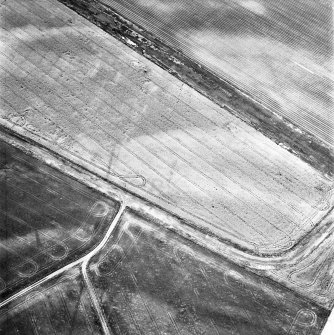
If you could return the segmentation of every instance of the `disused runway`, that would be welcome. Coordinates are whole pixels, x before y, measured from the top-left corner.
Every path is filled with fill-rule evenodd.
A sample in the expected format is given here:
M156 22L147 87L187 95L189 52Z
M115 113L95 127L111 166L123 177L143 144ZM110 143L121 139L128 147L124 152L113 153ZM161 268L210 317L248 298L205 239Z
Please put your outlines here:
M230 113L229 109L216 104L56 1L16 1L2 4L3 28L1 32L0 75L2 88L1 119L1 136L4 141L19 143L32 155L49 164L56 164L61 173L73 175L91 188L103 188L105 194L120 194L115 203L131 196L131 207L136 213L147 212L139 226L170 230L169 239L182 246L192 240L191 265L207 248L220 256L221 265L228 259L239 265L228 265L216 274L218 283L231 266L234 270L241 267L235 283L245 295L253 292L257 298L250 297L249 307L262 299L275 308L275 293L269 295L241 280L244 273L255 279L257 272L273 292L283 290L288 297L281 313L287 313L287 320L279 312L277 324L265 323L273 334L300 331L318 335L334 302L333 261L333 177L315 164L308 164L283 145L279 145ZM129 285L119 296L115 310L134 303L136 323L141 324L135 330L130 324L131 313L115 312L120 320L116 334L143 332L150 327L149 322L161 322L161 331L183 328L185 333L196 333L196 308L214 310L223 302L215 301L211 307L197 305L195 296L209 288L197 287L197 267L189 265L189 277L195 284L193 291L184 286L171 289L170 296L185 294L184 304L188 306L176 326L163 320L161 314L153 315L147 307L153 298L162 306L167 303L157 290L164 273L163 267L149 268L148 274L152 280L152 291L133 289L133 284L144 285L148 278L136 281L137 275L121 274L132 261L124 256L124 267L117 272L124 284L129 280ZM94 274L98 272L98 265L90 265L89 258L83 258L83 273L91 301L86 303L98 314L104 333L113 321L105 320L103 312L113 318L114 312L105 309L109 288L93 294L104 282L95 281ZM110 249L112 266L120 267L123 263L117 259L120 250L129 247L101 233L98 254ZM199 316L204 331L222 333L227 326L212 318L206 318L204 314ZM156 259L171 266L177 278L183 275L177 267L179 254L168 251L165 256L159 254ZM78 213L86 213L102 204L81 202L80 195L64 187L63 191L79 201ZM133 250L142 250L143 262L151 267L142 242L133 232L125 229L131 240ZM247 307L238 312L256 335L260 332L252 322ZM49 284L48 270L30 281L43 280L32 289ZM229 333L248 334L246 328L233 321ZM235 296L228 284L222 289L221 296ZM19 290L18 295L4 302L13 306L22 295ZM52 186L36 198L39 202L48 197ZM112 214L102 225L110 234ZM151 249L156 247L154 234L150 231ZM59 199L56 195L51 200L57 209ZM238 310L236 301L226 309ZM178 313L171 301L171 314ZM69 258L57 267L72 263ZM91 333L99 332L99 328L90 328ZM129 223L118 223L130 227L136 220ZM54 226L51 234L60 233ZM41 295L35 294L36 300L41 301ZM130 298L137 294L139 298L135 301ZM31 235L23 233L23 240ZM36 307L37 314L44 308ZM67 222L69 231L74 228ZM24 187L34 187L27 182ZM36 218L37 230L41 228ZM25 183L22 177L17 183ZM37 175L31 179L39 180Z

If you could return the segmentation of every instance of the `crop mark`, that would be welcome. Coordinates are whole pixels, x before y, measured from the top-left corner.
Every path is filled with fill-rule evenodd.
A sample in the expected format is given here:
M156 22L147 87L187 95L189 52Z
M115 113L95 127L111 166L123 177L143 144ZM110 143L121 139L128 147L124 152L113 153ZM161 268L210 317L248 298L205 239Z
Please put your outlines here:
M21 255L14 250L8 246L0 242L0 247L1 247L7 251L9 253L16 256L20 259L24 260L22 263L14 267L17 269L18 274L22 277L30 277L34 275L38 270L38 264L33 260L28 257ZM30 271L28 267L28 271L18 270L28 264L30 265Z
M76 155L73 151L68 151L73 145L74 143L78 145L83 148L84 152L89 152L91 156L89 163L96 166L95 161L98 161L99 167L106 172L108 176L111 175L116 177L136 187L144 187L146 184L146 179L143 175L133 174L128 175L120 174L115 171L111 171L110 166L106 168L106 164L105 164L97 153L93 153L86 147L77 141L53 121L37 110L41 117L47 120L56 126L63 134L62 134L51 140L52 143L58 146L63 150L76 157L80 158L81 160L85 160L85 158L81 156ZM25 118L18 114L12 113L11 117L7 117L8 121L12 123L12 127L18 126L34 134L35 132L31 130L35 128L26 122L22 122ZM50 141L50 139L45 136L44 140ZM44 135L39 134L40 138ZM17 121L21 119L21 122ZM7 104L11 105L10 103Z
M40 235L44 236L47 241L50 241L55 244L48 247L43 250L38 252L38 254L42 253L43 251L48 253L47 254L53 259L60 260L64 258L68 255L69 249L67 245L62 241L58 241L46 233L41 231L39 233L36 228L32 226L28 223L20 218L19 218L14 215L7 212L5 213L4 211L0 210L0 212L4 213L10 218L16 222L31 229L31 231L35 231L36 233L35 238L36 236L36 241L37 247L42 247L42 243L39 236ZM64 254L61 256L55 256L50 253L46 252L49 250L53 250L56 246L56 245L61 247L64 251ZM26 207L21 204L16 203L18 204L18 205L27 209ZM34 211L31 208L30 211Z
M59 182L63 184L64 180L52 173L38 166L36 166L30 162L19 156L14 154L12 154L13 158L15 158L15 159L23 164L27 165L32 168L36 169L36 172L39 173L43 174L47 174L47 175L49 179L53 179L53 182L59 183ZM97 198L91 193L86 192L81 188L77 186L73 185L71 185L72 188L81 195L91 199L93 200L97 200ZM27 175L22 175L21 173L20 178L25 178L30 180L31 181L40 185L44 185L42 183L37 180L32 178ZM59 196L64 197L65 195L54 189L52 189L52 192L59 195ZM70 198L67 197L65 198L69 200L77 205L81 205L79 203L74 200ZM13 167L12 171L20 172ZM50 189L48 186L46 189Z
M72 235L74 237L83 242L87 242L91 240L93 236L93 231L91 231L96 229L97 228L93 225L90 226L86 223L88 223L91 216L101 218L101 220L98 224L98 226L100 226L107 215L110 209L108 205L102 201L96 201L89 210L88 213L85 218L80 224L80 225ZM90 228L89 231L85 230L86 227Z
M125 252L124 252L122 247L118 245L113 245L113 246L109 248L108 253L113 253L113 250L121 255L112 265L114 265L107 271L103 268L109 266L110 261L109 259L105 260L104 259L106 255L94 266L95 273L99 276L108 276L115 272L117 270L122 263L126 256Z
M98 217L104 217L108 214L109 210L109 207L105 202L101 201L97 201L93 206L91 209L93 216Z
M305 335L309 334L309 328L310 328L316 325L317 319L317 315L312 311L308 309L302 309L297 312L297 313L293 321L288 333L290 335Z
M50 334L56 334L56 332L52 324L52 318L50 315L49 310L44 299L44 294L38 291L35 291L28 295L25 300L26 306L26 310L28 310L28 315L29 313L31 323L34 329L35 334L38 335L40 334L40 332L37 321L38 317L41 317L41 311L44 316L42 324L48 324L48 328L47 331L52 333ZM43 306L44 304L44 308L40 308L38 313L35 313L33 307L32 309L29 303L30 300L39 300L39 301ZM39 297L40 299L37 298Z
M33 254L36 256L42 254L44 254L48 256L53 260L55 261L59 261L65 258L68 254L68 247L66 250L63 245L58 244L58 247L60 245L63 249L64 253L62 255L58 256L53 255L50 251L49 253L48 250L52 250L56 248L57 246L52 246L45 248L41 249L42 245L42 243L38 243L37 246L34 246L32 241L28 240L27 239L22 237L15 234L14 237L19 241L28 245L36 250L37 251ZM36 229L35 233L38 234L38 232Z
M93 234L92 234L85 238L79 236L78 234L83 232L84 230L83 226L87 226L87 221L90 216L92 211L100 206L102 206L102 202L98 202L97 206L93 206L97 204L95 203L89 211L84 221L79 221L75 218L58 208L48 204L46 206L50 207L64 215L66 218L69 217L74 220L80 223L80 227L77 227L77 230L72 235L83 242L87 242L92 238ZM62 259L67 256L69 250L65 243L58 241L51 237L45 232L40 232L46 239L51 241L62 248L64 252L62 256L49 255L54 259ZM14 220L20 223L24 224L29 227L33 230L35 230L35 228L19 218L12 216ZM11 200L21 207L22 207L31 212L38 214L34 209L28 208L21 203L15 202L17 201ZM39 242L38 232L36 232L36 242ZM101 213L97 212L97 217L99 217ZM55 247L49 247L47 250L53 249ZM25 189L21 191L26 192ZM102 223L100 221L99 225ZM94 225L93 229L96 227Z
M219 300L220 299L220 295L212 285L211 281L204 268L200 265L199 264L198 268L204 277L209 287L216 296ZM172 252L176 257L179 263L181 268L183 268L183 262L182 257L178 255L180 249L176 247L174 247ZM213 329L214 329L215 333L219 335L219 331L214 321L210 316L208 319L211 324ZM193 315L191 316L193 320L193 322L195 326L195 332L197 333L196 327L195 316L198 320L198 317L196 311L194 306L194 308ZM198 289L195 287L193 290L197 300L198 302L200 299ZM196 256L194 252L188 250L188 254L194 259L196 259ZM186 279L191 275L187 274L186 277L183 277L183 281L180 286L183 285L185 279ZM179 286L175 286L176 289Z
M180 330L177 325L173 317L169 311L166 311L167 314L175 330L177 335L180 335L181 334Z
M314 205L314 209L315 208L321 211L329 211L331 208L333 204L334 194L334 188L333 184L332 184L329 189L326 193L322 202L320 202Z
M299 287L309 292L315 292L312 288L319 279L325 274L329 275L326 285L320 285L322 289L321 292L318 292L317 295L328 298L328 293L334 285L334 280L333 275L334 271L333 264L334 259L333 252L331 245L327 245L323 246L322 249L326 248L321 255L321 260L318 264L319 256L313 256L311 260L306 261L306 262L303 266L292 271L288 275L288 279ZM298 280L298 275L301 274L311 267L313 268L312 271L313 275L311 280L306 281L302 278Z
M52 285L55 286L57 291L62 295L63 303L66 304L66 310L68 313L68 320L69 328L68 326L69 334L69 335L72 334L73 328L75 327L75 323L74 323L79 311L84 315L84 321L90 330L90 331L93 335L94 332L88 313L85 306L82 302L82 298L85 288L84 283L80 281L80 287L79 292L75 291L77 300L75 306L74 311L72 315L68 309L68 305L67 304L66 299L62 294L58 286L56 285L60 284L65 283L67 279L68 282L72 282L76 279L77 275L75 275L65 274L64 276L60 277L60 279L56 284Z
M235 212L234 215L236 215ZM253 228L254 230L254 227Z
M6 288L6 283L0 276L0 293L4 291Z
M127 256L127 255L134 246L136 246L136 243L139 239L142 233L141 229L134 237L133 234L125 227L124 226L120 234L117 239L111 247L109 247L108 251L101 257L94 267L94 269L97 275L101 276L105 276L110 275L117 269ZM108 257L109 253L113 258L113 254L112 253L114 249L116 251L122 256L117 259L117 261L113 263L113 267L108 270L107 272L104 270L101 271L101 266L102 268L104 263L108 267L109 260ZM131 243L127 248L126 253L123 249L119 244L119 243L123 235L126 234L131 238Z
M136 330L137 330L137 334L140 333L138 334L144 335L139 325L130 305L127 300L123 289L121 289L120 292L120 296L121 296L124 303L127 307L128 315L129 313L130 318L135 326Z
M89 294L93 303L93 305L98 315L103 331L105 335L112 335L109 329L108 322L107 324L106 318L98 300L97 296L96 296L94 287L91 282L87 273L87 265L90 259L91 258L87 258L82 262L81 267L81 269L83 277L85 283Z
M29 292L43 283L57 276L79 264L86 260L88 260L102 249L108 240L126 207L122 202L118 212L115 216L108 229L105 235L98 245L91 251L86 255L61 268L46 276L40 280L31 285L26 287L20 291L14 294L5 300L0 303L0 309L16 299L21 296Z
M22 188L15 185L15 191L13 192L22 192L28 195L33 199L34 199L38 202L45 204L45 207L48 207L60 213L68 218L69 217L75 221L81 223L81 222L67 213L65 212L61 209L49 204L48 202L32 194L26 190ZM11 199L17 204L31 212L37 213L36 210L32 209L33 208L28 208L20 203L16 202L11 196ZM9 195L11 195L10 192Z
M161 331L157 323L156 319L152 313L152 312L147 304L145 300L142 296L140 292L140 288L139 287L138 282L134 274L129 269L130 276L134 284L140 298L151 320L151 322L153 322L155 329L158 332L155 334L161 334Z
M69 312L69 320L68 335L71 335L74 328L77 315L80 308L80 305L84 288L84 285L81 285L79 293L79 296L75 305L74 311L72 315ZM84 318L88 320L87 316Z
M223 300L222 299L221 295L213 285L205 269L201 266L199 266L199 269L206 282L209 286L211 290L219 300ZM234 329L238 329L237 325L233 317L232 315L231 317L229 310L227 309L223 311L227 316ZM225 281L225 278L224 279Z

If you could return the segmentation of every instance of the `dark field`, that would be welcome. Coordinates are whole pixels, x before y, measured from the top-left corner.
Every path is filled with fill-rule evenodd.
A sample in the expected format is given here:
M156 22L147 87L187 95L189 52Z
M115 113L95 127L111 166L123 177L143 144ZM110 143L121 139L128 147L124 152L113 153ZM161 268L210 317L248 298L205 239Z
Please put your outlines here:
M221 258L215 256L181 238L177 235L138 216L130 210L123 215L120 223L113 236L100 254L92 259L89 264L89 274L111 330L114 335L137 334L193 334L228 335L232 334L245 335L319 334L323 324L327 317L327 311L317 307L267 279L253 275Z
M57 334L70 335L102 334L98 318L95 313L86 287L80 275L80 269L74 268L63 275L50 281L46 284L40 286L36 289L28 294L24 295L8 306L8 309L4 309L0 310L0 333L9 335L16 334L45 334L52 335Z
M193 244L176 234L141 217L131 210L126 210L113 234L103 249L88 262L88 277L85 261L79 270L79 265L21 295L0 310L0 334L73 334L148 335L152 334L235 335L315 335L319 334L328 316L329 312L271 281L253 274ZM107 326L103 332L103 323Z
M22 291L0 308L0 334L100 334L125 335L149 334L266 335L298 334L313 335L319 334L330 312L270 280L252 273L202 248L168 229L145 218L129 208L125 211L103 248L95 251L94 247L100 243L118 208L118 204L4 142L0 142L1 148L1 212L1 265L3 297L8 297L40 279L40 283L30 289ZM71 267L70 263L86 254L92 249L95 256L82 258L81 269L79 264ZM49 279L44 278L64 265L70 265L69 269Z
M116 202L106 198L35 159L3 142L0 142L0 274L0 288L2 297L15 293L18 289L28 283L31 284L42 276L59 268L87 253L99 240L108 226L108 222L114 217L119 205Z

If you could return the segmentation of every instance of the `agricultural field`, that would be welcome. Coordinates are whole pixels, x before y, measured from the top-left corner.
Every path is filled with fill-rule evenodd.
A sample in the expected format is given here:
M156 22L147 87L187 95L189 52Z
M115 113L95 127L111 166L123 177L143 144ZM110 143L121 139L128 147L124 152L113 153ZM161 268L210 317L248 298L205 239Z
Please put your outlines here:
M6 4L2 42L4 46L1 55L1 79L4 84L2 118L9 124L52 149L105 177L195 223L202 229L209 230L222 239L258 254L274 254L287 250L316 225L325 214L332 198L332 177L324 175L281 146L276 144L223 108L218 106L168 73L114 39L68 9L59 12L59 3L51 1L47 7L35 2L16 1Z
M270 335L306 333L316 334L322 323L325 311L316 308L278 285L259 276L252 275L241 268L200 248L183 238L146 220L135 212L127 211L122 217L113 237L102 251L88 263L90 277L107 321L111 326L113 334L176 334L224 334Z
M111 199L107 199L96 192L36 160L2 141L0 141L0 264L0 295L2 299L15 294L21 289L54 271L79 258L93 248L105 233L109 221L113 219L120 205Z
M2 178L2 192L1 251L0 266L4 274L0 304L0 334L109 334L113 335L134 334L237 334L241 335L260 334L306 334L319 335L334 303L333 256L333 213L328 214L303 242L280 258L267 257L247 258L247 254L241 255L234 246L229 248L201 233L195 228L184 230L184 221L106 181L103 186L96 176L63 162L55 153L2 128L1 136Z
M70 334L74 335L81 334L103 334L102 330L98 317L95 312L90 296L80 273L80 267L74 267L74 268L59 276L47 282L47 284L41 284L32 291L26 294L21 295L17 300L9 305L6 310L2 309L0 312L0 333L9 335L16 334Z
M40 283L9 302L0 312L0 330L8 334L111 334L115 335L132 334L243 334L247 335L268 334L274 335L287 334L318 334L328 316L328 311L272 281L250 273L244 269L204 249L166 228L159 226L132 210L125 210L111 236L100 250L93 256L51 278Z
M332 24L326 1L207 1L207 6L198 1L16 0L3 0L0 6L0 334L213 335L320 335L334 305L334 154L331 141L332 82L331 65L333 54L328 32Z
M234 84L271 109L318 136L333 146L334 79L333 74L333 9L331 0L298 0L294 1L278 0L212 0L208 1L192 0L125 0L98 0L110 6L123 16L151 32L156 36L205 66L218 75Z

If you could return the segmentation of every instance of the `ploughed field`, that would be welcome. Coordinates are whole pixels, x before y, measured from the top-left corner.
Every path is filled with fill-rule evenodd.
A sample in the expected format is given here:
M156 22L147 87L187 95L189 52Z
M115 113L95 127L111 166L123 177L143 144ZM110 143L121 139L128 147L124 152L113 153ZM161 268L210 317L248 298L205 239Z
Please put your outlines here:
M3 29L1 34L0 77L3 84L3 98L1 111L2 123L56 151L110 180L191 221L201 229L212 233L224 240L257 254L277 254L289 249L317 224L328 211L333 180L310 166L233 115L226 109L217 105L67 8L55 1L27 1L15 0L2 5Z
M193 89L55 0L14 0L1 2L0 63L1 100L0 107L0 334L83 334L138 335L150 334L267 335L298 334L319 335L334 304L334 252L333 178L315 164L311 166L282 144L278 144ZM220 2L209 1L208 6L216 9L209 21L206 37L211 36L218 14L230 8L224 19L227 25L234 20L237 6L245 10L240 27L250 33L253 19L271 20L281 3L248 1ZM266 76L263 66L267 56L256 57L259 49L267 51L273 40L283 42L281 52L273 51L281 61L293 47L277 35L248 41L249 36L244 32L230 59L251 43L255 47L254 56L260 62L255 75ZM308 44L298 40L299 53L310 45L323 56L321 63L298 63L297 67L323 74L315 93L328 73L321 70L328 55L325 36L317 38L307 35ZM186 3L169 1L157 11L169 19ZM222 40L215 39L216 49L198 44L197 52L205 55L205 60L220 65L206 53L221 49ZM271 91L286 97L284 72L276 69L278 89ZM265 101L267 92L262 92L261 83L254 81L252 85ZM190 43L199 27L195 25L187 34ZM294 6L289 4L291 13L283 21L289 27ZM134 2L141 8L159 1ZM305 109L301 123L314 114ZM148 14L148 10L137 12L136 21ZM307 102L309 91L305 90L299 101ZM298 93L305 77L301 78L294 90ZM151 19L156 20L157 6L153 6ZM268 33L273 34L271 26L262 22ZM187 3L191 12L198 2ZM207 12L198 11L198 21ZM320 123L324 114L314 115ZM202 60L193 50L191 57ZM316 13L313 27L320 21ZM243 58L241 65L247 70L247 63ZM296 25L298 32L308 28ZM184 19L189 21L189 13L184 12ZM123 9L132 2L122 2ZM282 114L288 104L280 106Z
M332 2L328 0L212 0L208 1L192 0L99 0L133 22L139 25L170 45L208 68L219 76L231 82L268 107L319 137L333 147L334 78L333 73L333 31Z

